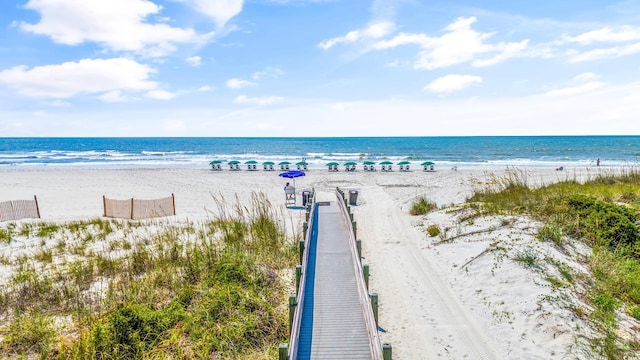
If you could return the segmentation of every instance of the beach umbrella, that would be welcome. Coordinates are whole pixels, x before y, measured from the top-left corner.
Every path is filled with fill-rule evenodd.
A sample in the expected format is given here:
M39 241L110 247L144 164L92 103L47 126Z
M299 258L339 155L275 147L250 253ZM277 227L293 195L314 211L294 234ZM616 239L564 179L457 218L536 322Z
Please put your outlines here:
M384 161L380 162L380 165L390 165L394 164L390 161Z
M232 165L237 164L241 163L240 162L236 160L231 160L233 161L229 161L228 164Z
M295 178L305 176L305 175L304 171L296 170L288 170L290 171L283 172L279 174L279 176L284 178L293 179L294 183L294 185L293 185L295 188Z
M214 165L222 163L222 161L220 160L214 160L209 163L210 165Z
M401 161L396 164L398 165L407 165L411 163L408 161Z
M345 162L344 165L350 165L348 166L353 165L357 165L357 163L352 161L348 161L350 162Z
M428 161L426 161L422 163L421 166L423 166L434 165L434 162Z
M280 165L287 165L291 164L291 163L287 161L283 161L277 164Z
M299 161L301 162L296 163L296 165L308 165L308 163L304 161Z
M327 166L337 166L340 164L337 162L330 162L325 165Z
M245 164L257 164L258 162L254 160L248 160L250 161L246 161Z
M263 162L263 165L274 165L274 162L270 161L267 161Z
M371 161L365 161L364 160L363 165L375 165L375 162Z

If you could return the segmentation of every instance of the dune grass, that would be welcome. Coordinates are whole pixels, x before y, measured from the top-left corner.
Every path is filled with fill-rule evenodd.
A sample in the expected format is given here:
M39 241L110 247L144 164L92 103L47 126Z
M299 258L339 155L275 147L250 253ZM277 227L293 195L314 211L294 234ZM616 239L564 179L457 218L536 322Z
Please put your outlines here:
M502 214L527 215L544 223L537 236L539 240L552 242L562 250L565 241L579 240L589 245L594 251L587 264L593 276L583 284L586 289L584 296L593 309L588 316L596 324L602 335L591 340L593 347L600 355L610 359L619 359L640 350L640 344L633 341L623 341L619 335L617 311L623 311L640 321L640 243L638 200L640 196L640 172L631 168L615 173L601 173L583 183L572 180L568 180L536 188L528 186L525 172L510 171L503 177L494 176L486 185L478 188L468 201L479 205L485 214ZM518 260L530 266L534 259L524 252ZM572 277L564 277L573 281Z
M412 215L423 215L435 209L436 209L436 204L430 201L424 196L420 196L412 203L409 212Z
M11 230L12 241L29 239L45 245L33 256L23 255L6 258L14 270L11 278L0 291L0 358L83 359L264 359L276 357L278 344L287 337L287 296L290 285L281 275L283 270L292 268L297 258L297 248L286 237L278 214L263 194L255 194L250 206L229 205L222 199L214 200L223 208L220 215L202 223L148 223L98 219L65 223L24 223L26 230L19 226Z

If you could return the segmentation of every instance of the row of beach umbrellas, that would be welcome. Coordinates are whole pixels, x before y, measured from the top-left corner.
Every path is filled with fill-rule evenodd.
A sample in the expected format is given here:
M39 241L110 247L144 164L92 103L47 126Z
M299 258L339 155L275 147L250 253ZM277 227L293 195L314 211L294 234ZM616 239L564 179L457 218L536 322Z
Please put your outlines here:
M219 160L213 160L208 164L213 165L221 164L225 161ZM241 162L236 160L231 160L226 163L230 165L241 164ZM249 165L258 164L258 161L253 160L249 160L243 163ZM261 164L265 165L275 165L275 163L271 161L266 161ZM289 165L292 163L287 161L283 161L277 164L280 165ZM308 165L308 163L303 161L295 164L296 165Z
M224 163L223 160L213 160L208 164L213 165ZM352 161L348 161L342 165L348 166L357 165L357 162ZM376 165L376 162L370 161L364 161L361 165ZM381 165L393 165L394 163L390 161L383 161L378 164ZM233 160L228 162L229 165L241 164L241 161ZM258 162L254 160L250 160L243 163L248 165L253 164L258 164ZM395 165L408 165L411 163L408 161L400 161ZM430 161L427 161L420 164L422 166L434 165L434 163ZM338 166L341 165L337 162L330 162L325 165L328 166ZM275 163L271 161L266 161L261 164L266 165L275 165ZM287 161L283 161L277 164L280 165L289 165L292 163ZM308 165L307 162L301 161L294 164L296 165Z

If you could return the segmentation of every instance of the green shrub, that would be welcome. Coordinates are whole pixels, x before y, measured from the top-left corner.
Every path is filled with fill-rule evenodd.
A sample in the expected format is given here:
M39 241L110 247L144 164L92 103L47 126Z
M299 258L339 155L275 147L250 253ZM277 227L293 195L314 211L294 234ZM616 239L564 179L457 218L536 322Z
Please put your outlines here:
M420 196L412 205L410 211L409 211L411 215L423 215L435 209L436 205L433 203L429 201L423 196Z
M597 245L607 247L614 251L621 251L629 253L640 258L640 235L636 224L638 217L634 209L621 205L607 203L589 196L579 195L574 195L569 198L567 202L570 214L576 216L577 222L575 229L576 234L586 240L592 245Z
M434 224L432 225L430 225L427 229L427 233L432 237L438 236L441 232L441 230L439 226Z
M630 315L635 318L635 319L640 320L640 305L635 305L637 306L632 306L629 310Z

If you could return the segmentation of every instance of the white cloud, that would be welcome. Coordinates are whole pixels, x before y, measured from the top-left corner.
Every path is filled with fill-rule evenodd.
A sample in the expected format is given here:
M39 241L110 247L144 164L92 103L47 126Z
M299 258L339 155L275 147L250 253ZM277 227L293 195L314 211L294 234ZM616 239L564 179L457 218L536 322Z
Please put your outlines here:
M178 95L164 90L152 90L144 94L145 97L158 100L170 100L177 96Z
M597 42L627 42L640 40L640 28L636 28L629 26L623 26L615 30L607 27L600 29L591 31L575 36L570 36L566 35L562 36L562 39L568 42L575 42L584 45L588 45Z
M466 88L475 84L481 84L483 80L480 76L467 75L451 74L439 78L433 81L426 86L425 85L425 90L436 93L440 93L445 94L454 92L462 90Z
M574 78L575 81L584 82L595 80L599 79L600 77L599 75L591 72L586 72L581 74L580 74L575 77Z
M185 59L185 60L189 65L194 67L198 67L201 65L202 59L200 56L193 56Z
M206 92L213 91L215 88L208 85L204 85L198 88L199 93L200 92Z
M56 100L52 100L54 101L49 101L44 103L44 105L54 107L62 108L66 108L71 107L71 103L66 101Z
M232 78L228 80L227 79L226 85L228 88L233 89L239 89L251 86L255 86L256 84L252 82L249 81L236 78Z
M472 29L471 25L476 22L476 17L466 18L462 17L457 19L445 28L446 33L439 37L434 37L424 34L401 33L390 39L378 41L371 46L371 50L381 50L393 48L404 45L418 45L421 49L414 64L414 68L431 70L450 66L471 61L473 66L481 67L493 65L524 53L528 45L528 40L517 42L500 42L496 44L491 44L486 41L495 33L481 33ZM477 59L477 57L484 54L493 55L488 59Z
M192 29L187 29L172 27L164 23L149 23L148 18L152 15L158 15L163 7L146 0L120 0L98 1L64 0L30 0L24 7L40 14L40 22L33 24L24 22L20 23L20 28L25 31L37 34L48 36L55 42L67 45L77 45L87 42L96 42L109 49L116 51L131 51L143 54L147 56L163 56L174 51L176 43L193 42L203 40L207 36L201 37Z
M629 45L596 49L585 51L583 52L573 51L569 53L570 57L569 61L573 63L588 61L598 60L603 59L608 59L640 53L640 42Z
M113 58L111 59L84 59L77 62L67 62L57 65L49 65L30 68L23 66L17 66L0 72L0 83L15 89L22 95L38 97L67 98L83 93L103 93L116 90L136 92L152 90L157 88L159 83L149 80L150 74L156 72L153 68L126 58Z
M326 51L337 44L346 43L354 43L363 40L373 40L381 38L389 34L394 30L395 26L392 22L377 22L362 30L355 30L350 32L343 36L337 37L323 41L318 46Z
M280 69L279 68L267 67L267 68L261 71L256 71L252 76L253 80L258 80L264 77L278 78L280 76L284 74L284 72Z
M257 105L260 106L268 105L283 101L285 98L276 96L254 97L248 97L244 95L240 95L234 99L234 103L239 104Z
M197 10L214 19L218 27L222 27L232 18L241 12L244 1L242 0L191 0L192 3Z
M573 87L569 87L560 89L552 90L542 95L546 96L567 96L578 95L588 93L604 86L604 82L598 82L592 81L594 82L589 82L579 86Z
M100 96L99 95L99 99L105 102L113 103L120 102L127 102L133 100L133 99L125 95L120 91L116 90L112 91L110 91Z

